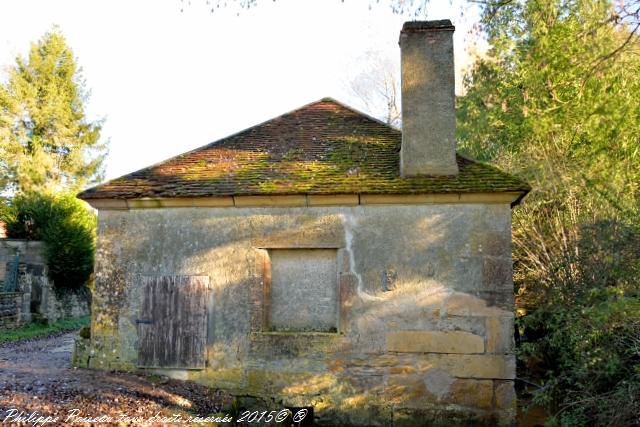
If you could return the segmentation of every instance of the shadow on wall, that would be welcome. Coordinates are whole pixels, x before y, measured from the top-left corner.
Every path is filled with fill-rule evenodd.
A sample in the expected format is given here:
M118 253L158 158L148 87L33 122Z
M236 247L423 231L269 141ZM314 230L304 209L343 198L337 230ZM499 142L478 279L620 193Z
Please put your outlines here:
M357 423L372 423L378 410L381 419L414 418L419 411L448 420L460 417L509 421L514 412L513 378L515 374L510 253L508 206L450 206L299 209L295 208L217 209L156 209L122 212L101 212L97 266L98 287L94 296L93 344L96 355L93 366L135 368L137 340L136 320L140 301L139 289L127 280L132 274L155 275L210 275L213 303L208 326L208 370L180 373L185 378L245 394L272 397L291 406L314 406L317 415ZM268 247L341 247L339 264L343 333L264 333L251 314L261 302L255 300L264 295L260 248Z

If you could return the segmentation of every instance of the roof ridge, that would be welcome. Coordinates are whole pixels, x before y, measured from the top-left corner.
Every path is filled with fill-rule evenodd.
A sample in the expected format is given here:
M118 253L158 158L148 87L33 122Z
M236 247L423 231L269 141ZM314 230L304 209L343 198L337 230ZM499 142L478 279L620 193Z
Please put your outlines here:
M277 120L321 102L332 102L346 109L385 126L397 132L402 132L386 123L367 114L345 104L331 97L324 97L318 100L313 101L293 109L274 117L270 118L251 126L223 137L190 150L164 159L142 168L103 182L86 189L79 193L80 196L86 191L96 187L112 183L118 180L130 177L135 174L139 174L159 166L170 161L213 146L229 139L247 132L273 121Z

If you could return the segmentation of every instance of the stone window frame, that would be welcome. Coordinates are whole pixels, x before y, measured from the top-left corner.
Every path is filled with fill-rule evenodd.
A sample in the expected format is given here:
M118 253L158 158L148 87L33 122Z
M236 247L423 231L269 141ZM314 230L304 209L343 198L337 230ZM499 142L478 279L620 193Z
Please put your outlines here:
M355 289L355 282L349 268L348 255L345 248L337 245L307 246L262 245L254 248L255 254L255 279L250 291L251 305L251 332L255 333L279 335L328 335L333 336L347 333L347 320L348 316L347 303ZM271 260L269 250L313 250L313 249L336 250L337 272L337 294L338 298L337 323L337 332L304 331L272 331L270 323L270 313L272 274Z

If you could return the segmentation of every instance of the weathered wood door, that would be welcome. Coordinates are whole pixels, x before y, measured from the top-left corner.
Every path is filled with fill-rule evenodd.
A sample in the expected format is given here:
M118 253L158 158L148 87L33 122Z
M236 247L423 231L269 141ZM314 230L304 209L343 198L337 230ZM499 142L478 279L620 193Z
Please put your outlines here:
M205 368L207 303L208 276L141 276L140 281L142 300L139 317L137 320L139 341L138 346L138 367L197 369Z

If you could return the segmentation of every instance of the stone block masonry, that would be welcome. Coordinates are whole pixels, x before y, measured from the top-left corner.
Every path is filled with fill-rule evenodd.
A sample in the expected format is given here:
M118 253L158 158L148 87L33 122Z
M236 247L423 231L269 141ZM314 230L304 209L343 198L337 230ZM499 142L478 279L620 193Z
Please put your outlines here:
M93 298L92 331L88 362L93 368L138 370L139 330L157 319L142 318L140 277L183 276L209 276L206 316L206 365L205 369L154 368L154 372L185 378L242 395L267 399L279 406L313 406L319 425L378 425L382 426L431 425L513 425L515 418L513 322L509 204L497 203L323 207L155 208L123 211L101 210L99 215L95 294ZM312 286L305 281L313 275Z
M455 115L455 86L453 44L454 27L449 20L425 22L411 22L405 23L400 35L401 58L402 106L403 129L400 159L400 168L402 176L424 175L458 175L458 167L456 162Z
M415 353L456 353L465 354L484 353L484 338L478 335L466 332L454 331L447 332L433 331L400 331L396 332L388 332L386 335L387 351Z
M14 329L22 325L22 298L23 294L20 292L0 292L0 330Z
M4 281L11 262L15 260L17 254L19 262L17 282L15 292L7 293L0 292L0 329L15 328L29 323L33 320L52 322L65 318L75 318L89 315L89 294L73 292L59 293L54 292L53 284L48 278L48 268L44 256L44 246L43 242L18 239L0 239L0 281Z

